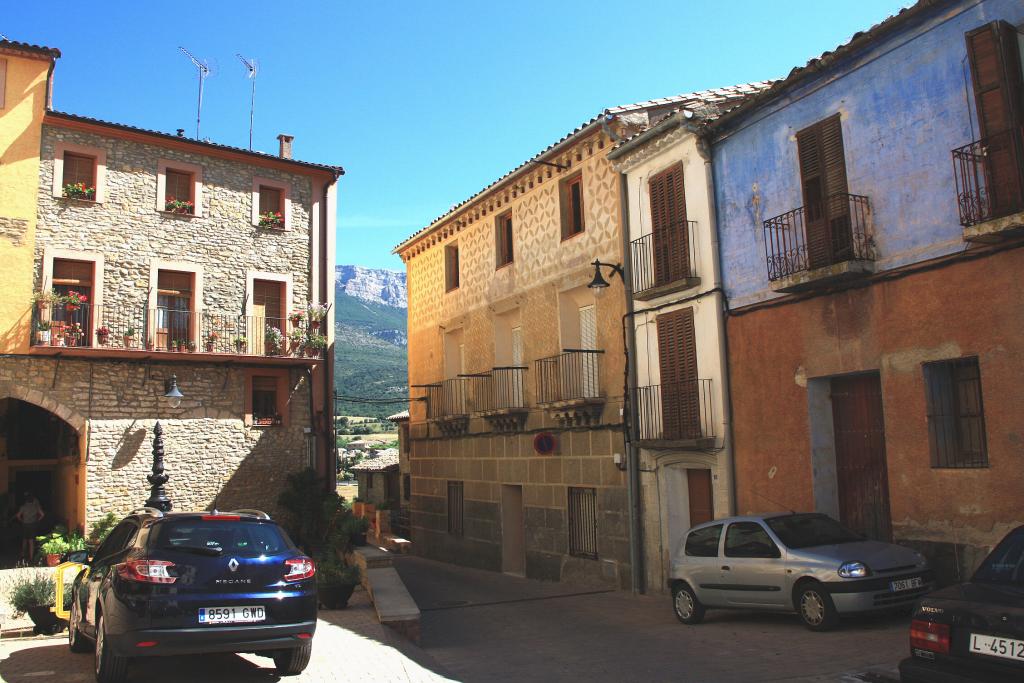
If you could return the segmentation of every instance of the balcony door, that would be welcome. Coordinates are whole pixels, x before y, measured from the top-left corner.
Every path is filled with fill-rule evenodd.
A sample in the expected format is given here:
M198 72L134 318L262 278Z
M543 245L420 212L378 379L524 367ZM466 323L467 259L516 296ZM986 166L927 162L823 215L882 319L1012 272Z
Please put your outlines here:
M694 320L692 307L657 315L657 327L658 341L662 430L661 438L672 440L687 440L701 438L701 428Z
M683 165L679 163L651 177L649 184L653 240L653 255L655 286L665 285L688 277L690 270L688 242L688 228L683 180Z
M250 343L257 354L263 354L268 351L266 339L268 329L273 328L280 330L283 334L287 334L284 316L284 284L280 282L263 280L253 280L253 297L251 335Z
M93 284L95 264L93 262L62 259L53 259L52 289L59 295L67 297L72 291L84 296L86 303L78 307L71 305L54 303L49 313L51 322L51 338L67 346L92 346L92 317L94 288Z
M853 246L844 151L840 115L836 114L797 133L797 140L804 208L804 221L806 253L809 269L819 268L849 260L853 254Z
M598 375L598 354L592 353L582 353L580 360L581 370L579 380L579 395L584 398L593 398L599 396ZM579 308L580 341L580 350L591 351L597 349L597 334L596 309L594 305L587 305Z
M193 273L160 270L158 274L157 297L157 307L155 314L156 348L164 350L176 349L179 344L187 345L192 342L193 290Z

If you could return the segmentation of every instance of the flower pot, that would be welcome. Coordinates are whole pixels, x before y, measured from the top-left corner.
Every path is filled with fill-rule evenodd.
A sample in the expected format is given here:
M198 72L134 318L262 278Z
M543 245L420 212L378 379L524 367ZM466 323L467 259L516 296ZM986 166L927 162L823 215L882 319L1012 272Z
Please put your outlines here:
M80 306L76 304L66 304L65 307L67 312L77 312L80 308Z
M145 344L146 350L151 351L154 349L154 342L151 340L147 340Z
M41 345L47 345L51 343L51 332L48 330L37 330L37 343Z
M246 344L244 343L236 343L236 352L240 354L244 353L246 348Z
M98 343L102 346L106 346L108 342L109 338L109 334L103 334L97 333L97 339Z
M50 553L46 555L46 565L49 567L55 567L60 564L61 554L57 553Z
M51 605L30 607L27 611L29 616L35 625L35 631L40 634L50 634L58 632L61 626L61 621L51 609Z
M321 607L328 609L342 609L346 607L351 596L355 589L355 585L347 584L333 584L318 584L317 589L318 601Z
M123 344L124 348L133 348L134 344L134 338L129 336L123 336Z
M311 320L309 324L311 329L315 330L319 328L320 324L320 320Z
M206 344L206 352L210 353L214 352L215 346L215 342L209 340Z
M59 335L51 333L50 342L50 346L63 346L63 339Z

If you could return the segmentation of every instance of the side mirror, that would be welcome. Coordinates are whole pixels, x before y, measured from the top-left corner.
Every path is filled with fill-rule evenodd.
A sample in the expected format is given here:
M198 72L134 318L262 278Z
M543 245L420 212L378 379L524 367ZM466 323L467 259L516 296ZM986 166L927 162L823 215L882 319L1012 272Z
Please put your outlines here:
M92 558L89 556L89 552L86 550L82 550L78 551L73 551L66 554L63 561L70 562L74 562L82 564L89 564Z

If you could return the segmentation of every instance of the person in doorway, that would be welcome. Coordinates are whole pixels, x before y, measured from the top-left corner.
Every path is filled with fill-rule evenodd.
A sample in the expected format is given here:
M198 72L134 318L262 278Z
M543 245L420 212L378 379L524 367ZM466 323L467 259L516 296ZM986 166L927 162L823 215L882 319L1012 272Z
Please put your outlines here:
M31 492L26 492L23 503L16 514L16 518L22 526L22 546L21 551L23 557L30 566L33 562L35 550L35 539L39 532L39 524L45 516L45 512L39 502Z

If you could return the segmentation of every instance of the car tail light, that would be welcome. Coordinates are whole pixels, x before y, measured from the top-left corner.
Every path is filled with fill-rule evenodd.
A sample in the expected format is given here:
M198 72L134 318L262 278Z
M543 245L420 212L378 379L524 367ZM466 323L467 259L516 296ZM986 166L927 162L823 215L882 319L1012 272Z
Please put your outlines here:
M287 571L284 577L285 581L296 581L313 577L315 574L315 565L312 559L305 557L299 557L285 560Z
M950 650L950 625L924 620L914 619L911 624L910 637L911 647L941 654L948 654Z
M143 559L133 559L117 565L117 572L120 577L130 581L159 584L170 584L175 582L177 577L170 575L169 570L175 566L172 562L166 561Z
M296 634L299 639L307 640L312 638L312 634L311 633L303 632L303 633Z
M200 518L205 521L240 521L241 517L239 515L221 514L207 514L209 515L204 515Z
M141 641L136 643L136 648L146 648L153 647L157 645L157 641Z

